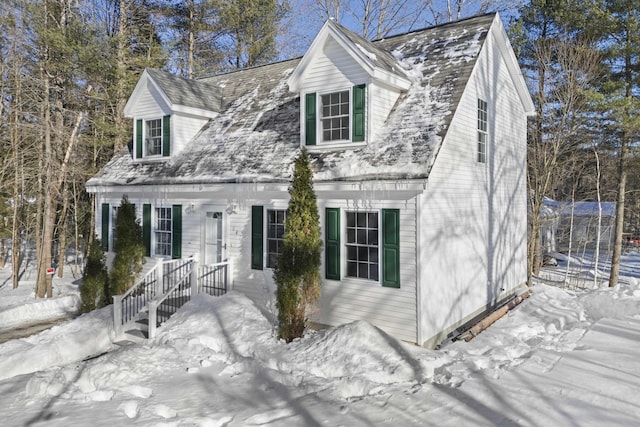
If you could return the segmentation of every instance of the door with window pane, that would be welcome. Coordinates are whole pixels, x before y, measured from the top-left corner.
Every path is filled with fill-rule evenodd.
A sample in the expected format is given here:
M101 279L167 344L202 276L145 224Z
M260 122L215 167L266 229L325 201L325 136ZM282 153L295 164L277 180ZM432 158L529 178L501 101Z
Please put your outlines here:
M223 258L223 252L226 247L223 240L223 213L219 211L213 211L209 212L206 212L205 221L205 246L204 250L205 254L204 259L206 265L209 265L222 262Z

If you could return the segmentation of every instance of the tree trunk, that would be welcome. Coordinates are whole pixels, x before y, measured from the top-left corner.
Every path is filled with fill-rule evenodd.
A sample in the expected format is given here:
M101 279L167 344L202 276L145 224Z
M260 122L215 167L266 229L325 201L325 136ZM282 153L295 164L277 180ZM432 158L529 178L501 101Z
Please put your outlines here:
M67 191L62 191L63 203L62 211L60 215L60 219L58 229L58 252L57 273L59 278L62 278L64 274L64 268L66 261L65 252L66 254L66 246L68 222L67 219L69 200L69 196Z
M622 237L624 225L625 191L626 191L627 171L626 165L629 151L626 132L624 132L622 138L618 170L619 181L617 198L616 203L616 212L614 234L614 241L609 282L609 287L617 286L619 279L620 266L622 250Z

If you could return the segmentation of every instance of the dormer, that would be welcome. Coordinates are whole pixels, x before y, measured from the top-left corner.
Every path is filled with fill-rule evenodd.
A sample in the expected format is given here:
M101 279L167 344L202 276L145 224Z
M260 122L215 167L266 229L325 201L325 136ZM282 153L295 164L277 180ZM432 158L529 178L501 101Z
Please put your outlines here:
M184 147L210 119L215 118L221 109L222 98L220 89L213 85L201 81L187 79L154 69L145 69L124 109L124 116L133 119L133 159L140 161L154 161L167 159L181 151Z
M386 119L401 93L409 88L411 83L402 69L390 53L380 49L373 43L328 19L288 80L289 90L300 94L301 115L300 144L312 150L351 148L364 145L372 138Z

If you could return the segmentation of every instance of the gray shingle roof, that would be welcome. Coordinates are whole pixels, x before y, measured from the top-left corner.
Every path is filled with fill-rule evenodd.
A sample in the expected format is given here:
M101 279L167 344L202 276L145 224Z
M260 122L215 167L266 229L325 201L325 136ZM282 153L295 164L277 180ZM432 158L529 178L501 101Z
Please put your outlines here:
M219 116L211 120L184 150L165 162L146 163L133 161L127 150L118 154L86 185L113 185L235 182L277 182L290 180L293 160L299 151L300 131L299 95L288 91L287 80L301 59L295 59L204 79L197 82L219 88L222 95L222 110ZM495 15L491 14L388 38L374 42L375 47L393 57L411 82L411 87L399 100L380 130L366 145L359 148L311 153L316 181L396 178L400 179L425 178L429 172Z
M147 69L147 72L163 91L167 96L172 104L218 112L222 111L222 92L220 88L216 86L203 81L188 79L155 69Z

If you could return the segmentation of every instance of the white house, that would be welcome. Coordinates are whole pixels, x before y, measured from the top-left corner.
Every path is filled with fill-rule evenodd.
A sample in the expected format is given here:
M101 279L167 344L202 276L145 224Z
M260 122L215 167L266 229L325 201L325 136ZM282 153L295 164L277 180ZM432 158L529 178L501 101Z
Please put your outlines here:
M149 257L178 258L197 254L204 263L231 261L233 287L264 307L272 297L272 266L282 240L293 160L304 146L311 156L324 244L321 299L315 321L329 326L364 319L400 339L426 346L436 346L454 329L513 294L526 282L526 124L535 109L499 16L491 14L370 42L332 21L327 21L303 57L199 80L188 80L155 70L145 70L127 104L124 113L133 119L133 147L118 154L86 186L97 197L97 232L108 249L112 249L113 214L125 193L138 208Z

